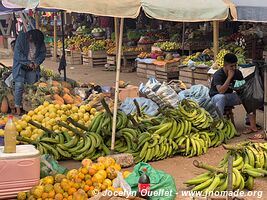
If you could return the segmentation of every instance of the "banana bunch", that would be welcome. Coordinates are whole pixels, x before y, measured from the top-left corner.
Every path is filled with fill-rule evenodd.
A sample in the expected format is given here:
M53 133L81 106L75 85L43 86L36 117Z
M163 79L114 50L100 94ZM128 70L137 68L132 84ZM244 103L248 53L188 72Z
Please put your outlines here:
M88 128L88 131L94 132L100 134L102 131L103 135L111 135L112 129L112 114L111 114L107 112L102 112L104 113L100 113L93 119ZM120 111L119 110L117 116L116 129L118 130L122 129L128 126L128 119L125 113Z
M220 51L216 57L216 62L219 67L223 67L224 65L224 56L228 53L230 53L230 51L225 49L224 49L220 50Z
M234 125L230 119L224 119L222 120L221 120L216 124L216 128L222 132L227 140L231 139L235 136L238 136L238 134Z
M133 153L136 162L144 161L145 162L149 161L153 161L167 158L172 156L177 153L179 148L175 141L169 138L164 137L157 134L156 133L152 134L148 132L145 132L140 135L138 144L137 151Z
M233 162L232 181L233 190L242 190L244 189L253 190L255 178L263 177L267 175L267 143L255 143L246 142L236 145L224 145L224 148L229 150L221 161L217 167L212 166L205 164L198 165L198 166L209 171L198 176L186 181L187 182L183 183L192 188L193 191L200 191L204 192L217 191L226 191L228 184L228 176L227 172L229 156L231 155L233 158Z
M203 154L207 152L209 146L210 148L211 144L211 141L209 136L207 132L199 132L197 133L196 133L188 135L184 135L180 137L175 141L179 148L180 148L179 153L181 153L181 154L189 157L198 156Z
M181 100L178 105L179 112L182 117L188 121L192 122L192 125L196 128L200 130L202 130L206 129L211 126L212 122L213 124L213 119L209 113L208 111L207 111L203 108L199 107L198 103L192 100L186 99Z

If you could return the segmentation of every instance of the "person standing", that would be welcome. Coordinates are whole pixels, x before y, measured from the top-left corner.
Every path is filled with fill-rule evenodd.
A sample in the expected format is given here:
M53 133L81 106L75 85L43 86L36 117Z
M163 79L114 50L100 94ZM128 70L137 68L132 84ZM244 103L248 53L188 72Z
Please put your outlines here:
M40 72L40 66L45 59L46 55L46 49L44 41L44 34L39 30L35 29L27 32L22 32L18 35L15 46L14 50L13 67L12 71L13 79L15 83L15 105L17 114L20 115L22 107L22 98L23 94L24 84L33 84L38 81Z

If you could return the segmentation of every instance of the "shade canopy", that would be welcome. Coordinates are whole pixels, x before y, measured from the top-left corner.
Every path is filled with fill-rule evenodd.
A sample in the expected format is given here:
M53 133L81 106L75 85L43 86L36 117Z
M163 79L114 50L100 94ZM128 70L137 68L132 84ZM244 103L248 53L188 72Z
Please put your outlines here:
M228 17L229 13L229 9L228 5L223 2L223 0L181 0L177 1L169 0L141 0L142 7L147 15L153 18L162 20L173 21L192 22L207 21L224 20Z
M99 1L93 0L85 0L87 1L81 0L70 1L68 0L41 0L39 6L39 7L46 8L55 8L69 11L73 12L86 13L92 14L100 16L106 16L124 18L136 18L139 14L141 6L140 1L138 0L103 0Z
M54 8L61 9L69 11L76 12L88 13L101 16L108 16L124 18L136 18L140 12L141 7L147 15L153 18L157 19L173 21L189 21L193 22L200 21L205 21L224 20L228 17L229 13L229 9L228 5L223 2L223 0L191 0L190 4L187 0L181 0L177 1L169 0L105 0L98 1L92 0L83 1L85 0L75 0L75 2L67 0L40 0L39 6L43 8Z
M0 2L0 13L1 15L6 14L8 14L14 12L23 10L24 9L17 8L11 9L13 8L7 8L3 5L1 1Z

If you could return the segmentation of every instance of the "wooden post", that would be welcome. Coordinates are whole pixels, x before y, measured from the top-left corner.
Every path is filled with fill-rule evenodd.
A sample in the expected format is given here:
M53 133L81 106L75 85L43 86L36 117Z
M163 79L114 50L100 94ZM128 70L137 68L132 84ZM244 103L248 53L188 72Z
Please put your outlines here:
M184 50L185 36L185 22L183 22L182 25L183 25L182 32L182 56L184 56Z
M57 15L54 15L54 51L53 60L56 61L57 59Z
M39 29L39 14L37 10L35 13L35 17L36 29Z
M267 87L266 89L267 81L267 65L264 65L264 87L265 85L264 92L264 137L266 141L267 138Z
M116 57L118 55L118 51L119 39L119 23L118 18L114 18L115 33L115 38L116 52Z
M213 21L213 45L214 57L214 61L216 61L216 57L219 51L219 21Z
M113 116L112 133L111 151L112 152L114 152L115 141L116 127L117 119L116 121L117 115L118 102L119 90L119 86L120 74L121 60L122 48L123 32L124 20L125 19L121 18L120 23L120 29L119 42L117 47L118 51L116 67L116 77L115 92L114 109Z
M227 173L228 177L228 184L227 191L233 191L233 176L232 178L233 170L233 157L231 154L228 159L228 169ZM229 196L228 195L227 200L232 200L232 198L233 197Z

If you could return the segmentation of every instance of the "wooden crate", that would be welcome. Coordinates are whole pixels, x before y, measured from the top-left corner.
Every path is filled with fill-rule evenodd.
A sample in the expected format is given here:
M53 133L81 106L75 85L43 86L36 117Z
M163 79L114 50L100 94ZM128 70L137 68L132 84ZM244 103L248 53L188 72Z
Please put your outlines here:
M156 66L156 71L169 72L178 72L178 69L180 62L173 62L171 63L167 63L163 66Z
M107 54L105 50L98 51L95 51L89 50L88 54L86 55L90 58L105 58L106 60Z
M179 69L179 80L180 80L186 83L193 85L198 84L202 84L206 86L209 86L209 81L208 83L209 75L206 73L208 72L208 68L197 68L194 70L189 69L191 68L185 67Z
M114 65L116 65L116 56L112 55L107 55L107 64Z
M178 72L168 72L156 71L156 79L160 81L163 81L168 82L174 79L178 79L179 75L178 77Z
M66 58L67 65L68 64L74 65L78 65L82 64L82 56L80 51L70 50L65 50Z
M138 43L138 47L142 48L143 50L143 51L147 52L151 52L151 49L153 45L153 43L149 44L142 44Z
M83 61L82 59L83 65L84 65L95 68L96 67L104 67L107 62L107 58L106 57L104 58L92 58L85 55L82 56Z

